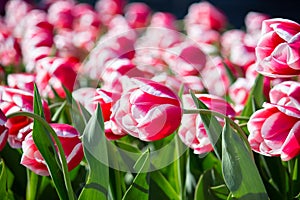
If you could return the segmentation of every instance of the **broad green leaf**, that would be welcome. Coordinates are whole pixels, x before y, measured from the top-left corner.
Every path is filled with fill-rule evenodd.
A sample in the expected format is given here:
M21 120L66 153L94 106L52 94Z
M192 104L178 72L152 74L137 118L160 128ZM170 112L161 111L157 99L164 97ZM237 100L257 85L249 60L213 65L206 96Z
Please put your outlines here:
M60 160L53 142L49 132L48 129L43 126L38 120L34 119L33 130L32 136L35 143L40 152L44 159L47 164L49 172L54 183L56 189L60 198L63 199L68 199L68 193L65 186L64 177ZM35 84L34 93L34 113L44 118L44 114L43 109L41 98L38 91L38 90Z
M211 143L218 158L221 159L222 155L221 146L221 139L220 141L222 131L222 127L218 121L213 115L209 114L201 114L200 112L200 114L202 121L204 124L208 137ZM197 108L200 109L207 109L208 111L208 107L196 97L194 93L191 92L191 95L194 101Z
M109 183L109 168L103 162L108 162L108 156L106 140L104 132L104 125L103 118L100 106L98 104L96 111L89 121L84 131L82 140L83 144L85 157L87 161L89 170L88 171L88 175L86 183L79 197L80 200L93 199L101 200L108 199Z
M244 142L234 131L230 126L230 122L226 119L222 135L222 169L225 182L227 186L234 196L235 198L247 200L250 199L260 200L269 199L259 173L249 151L246 146Z
M260 108L265 100L264 94L263 91L263 84L264 78L260 73L257 77L253 86L250 93L245 106L242 112L241 116L245 116L250 117L252 114L254 112Z
M149 196L149 175L151 174L143 172L150 168L150 163L149 158L150 152L149 150L144 153L141 156L137 161L135 166L134 166L138 173L135 177L132 183L126 192L122 199L125 200L130 200L135 199L138 197L139 200L148 200Z
M299 159L300 161L300 156L297 157L293 159L294 163L292 174L292 192L293 196L299 196L300 192L300 166Z

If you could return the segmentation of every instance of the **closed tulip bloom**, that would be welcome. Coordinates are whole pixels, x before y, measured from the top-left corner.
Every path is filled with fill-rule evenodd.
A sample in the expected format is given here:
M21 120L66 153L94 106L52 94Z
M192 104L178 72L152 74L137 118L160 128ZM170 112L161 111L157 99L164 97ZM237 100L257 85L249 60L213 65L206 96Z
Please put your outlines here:
M8 135L8 129L5 124L6 124L7 120L6 116L4 114L0 108L0 152L3 149L7 141Z
M120 132L115 133L118 134L129 134L144 141L153 141L165 138L174 132L180 124L182 115L181 103L177 95L172 90L165 86L156 82L147 79L139 78L133 78L130 80L132 85L128 91L123 93L119 101L113 106L111 119L113 126L116 126Z
M300 45L300 25L294 21L278 18L263 21L261 36L256 48L257 66L257 70L261 73L266 76L275 77L287 77L294 76L300 74L300 55L299 51Z
M79 165L84 155L83 153L83 149L81 141L79 138L80 134L75 128L67 124L50 124L56 133L62 145L66 158L69 171L73 169ZM23 154L21 160L21 164L25 166L31 170L35 173L42 176L48 176L49 172L45 161L36 146L33 140L31 131L26 137L22 145Z
M264 103L264 108L255 112L251 117L248 123L248 129L250 133L248 140L253 150L264 155L271 156L280 156L282 160L286 161L291 159L300 153L300 146L299 142L300 134L300 113L299 104L300 98L299 93L300 85L298 82L290 81L286 81L278 84L270 90L269 97L270 95L270 103Z
M300 122L299 120L300 116L300 112L297 113L297 117L292 116L284 113L279 110L287 108L283 106L269 104L265 104L263 109L256 111L251 117L248 123L248 129L250 133L248 140L253 151L254 151L266 156L280 156L283 161L287 161L297 156L300 152L300 146L299 142L300 134Z

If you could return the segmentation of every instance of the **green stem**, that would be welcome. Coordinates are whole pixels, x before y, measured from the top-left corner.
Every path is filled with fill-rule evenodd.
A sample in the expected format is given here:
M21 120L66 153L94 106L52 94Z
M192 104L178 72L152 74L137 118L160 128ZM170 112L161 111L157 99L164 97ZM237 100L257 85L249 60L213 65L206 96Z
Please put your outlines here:
M237 132L244 141L244 142L247 146L248 149L251 153L251 148L246 135L242 128L237 124L229 117L221 113L214 111L206 109L190 109L188 110L184 109L184 114L200 114L213 115L213 116L228 120L230 124Z
M55 142L57 146L62 167L64 178L65 183L66 185L66 189L68 193L68 196L69 200L75 200L70 178L66 159L63 148L55 132L45 119L33 113L21 111L20 111L8 115L7 118L10 118L18 116L24 116L32 118L38 121L49 131Z
M26 199L29 200L33 200L37 199L36 197L38 189L39 176L36 174L27 169L27 182L26 195Z

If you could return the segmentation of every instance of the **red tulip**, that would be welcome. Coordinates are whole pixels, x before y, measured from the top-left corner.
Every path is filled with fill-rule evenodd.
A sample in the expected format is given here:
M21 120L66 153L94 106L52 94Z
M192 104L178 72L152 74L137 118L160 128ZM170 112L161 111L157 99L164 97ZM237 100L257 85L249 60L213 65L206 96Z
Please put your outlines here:
M0 107L5 115L7 115L15 112L22 111L33 112L33 94L29 92L17 89L8 88L6 87L0 86ZM32 121L30 118L23 116L19 116L17 117L13 117L9 119L6 124L9 129L8 141L11 147L16 148L20 148L21 144L25 137L28 133L30 129L30 125ZM43 107L46 119L49 121L50 119L50 111L46 102L43 100Z
M79 165L84 155L83 153L83 149L81 141L79 138L80 134L75 128L67 124L50 124L56 133L62 145L66 158L68 166L69 171L73 169L78 165ZM36 146L33 140L31 131L26 137L22 144L23 154L21 160L21 164L25 166L37 174L43 176L48 176L49 172L45 162L42 156Z
M127 92L123 93L119 101L113 106L111 119L112 123L112 130L114 127L118 129L114 133L117 135L124 135L129 134L144 141L152 141L162 139L173 133L177 129L180 124L182 115L181 103L177 95L170 89L163 85L153 81L141 78L132 78L130 81L131 86Z
M8 135L8 129L5 124L6 124L7 120L6 116L4 114L0 108L0 152L3 149L7 141Z

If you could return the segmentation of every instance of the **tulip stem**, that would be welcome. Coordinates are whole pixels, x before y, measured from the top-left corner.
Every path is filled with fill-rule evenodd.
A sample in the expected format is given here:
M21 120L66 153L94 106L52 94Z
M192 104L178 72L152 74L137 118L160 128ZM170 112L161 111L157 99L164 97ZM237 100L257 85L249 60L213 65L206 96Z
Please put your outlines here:
M62 165L62 169L64 177L65 185L66 183L66 188L68 195L68 199L71 200L75 200L70 178L66 159L63 148L60 141L57 136L55 132L45 119L41 117L40 116L30 112L20 111L18 112L12 113L6 116L8 119L13 117L20 116L24 116L29 117L36 120L42 124L50 133L55 142L56 145L58 149L60 160Z
M27 184L26 199L29 200L33 200L37 199L36 196L38 189L39 176L36 174L27 169Z
M224 119L228 119L228 121L230 124L237 132L244 141L247 146L247 147L251 153L251 148L246 135L241 127L237 124L229 117L221 113L214 111L206 109L190 109L188 110L184 109L184 114L199 114L214 115L212 116L218 117Z

